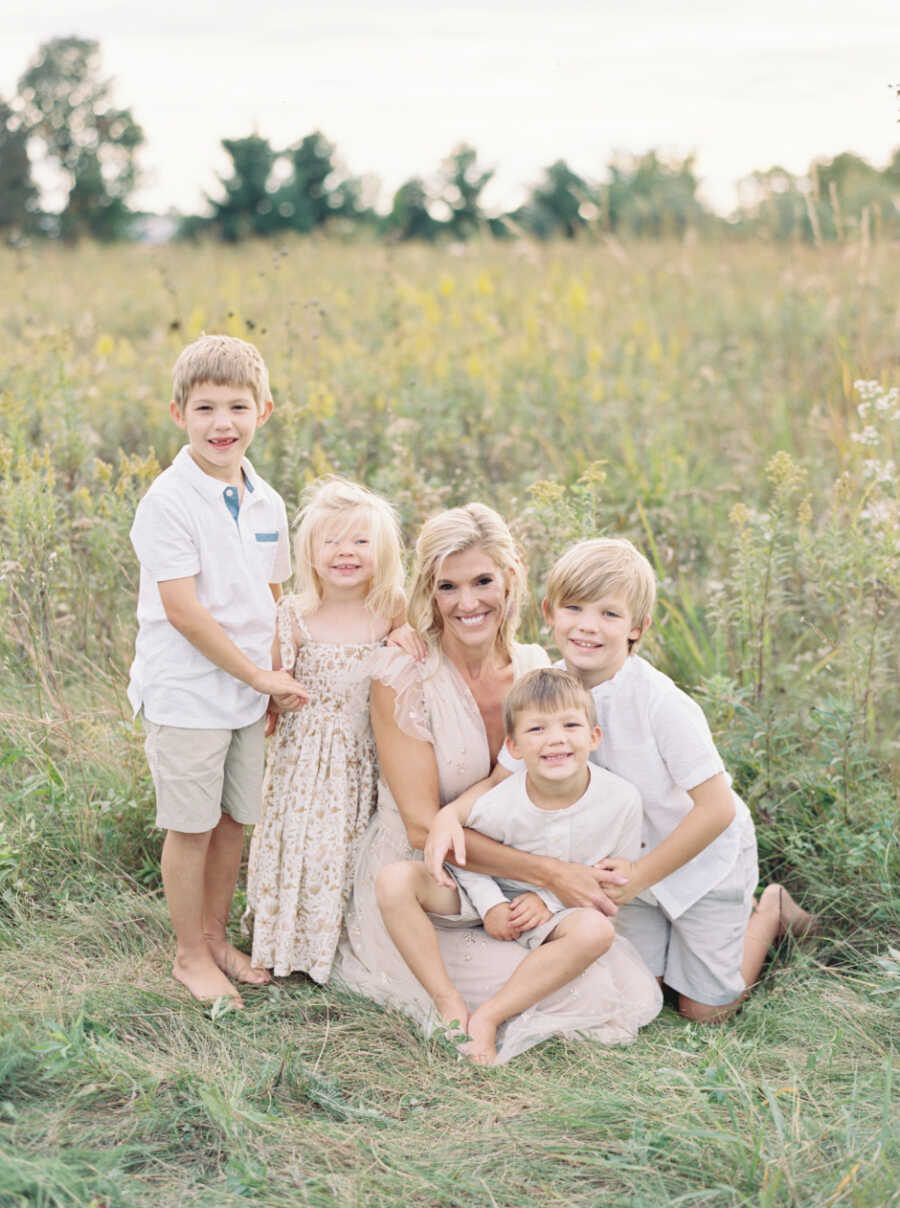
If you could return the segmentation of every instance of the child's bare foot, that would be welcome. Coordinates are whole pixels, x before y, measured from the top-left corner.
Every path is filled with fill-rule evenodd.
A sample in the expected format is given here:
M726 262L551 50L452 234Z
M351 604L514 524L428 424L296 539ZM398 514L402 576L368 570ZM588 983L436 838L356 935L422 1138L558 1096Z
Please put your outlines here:
M801 939L814 935L820 930L820 918L802 909L795 901L786 889L776 883L767 887L760 896L759 909L777 910L778 918L777 939L789 933L793 938Z
M455 992L445 996L441 996L434 999L434 1005L441 1022L446 1027L455 1024L458 1030L465 1035L468 1031L469 1011L467 1005L459 993Z
M193 958L177 955L172 968L172 976L185 986L196 999L203 1001L212 1000L222 997L230 998L236 1008L243 1008L243 1003L236 989L220 969L209 954Z
M472 1061L477 1064L486 1065L492 1065L496 1062L497 1054L495 1042L497 1025L479 1008L469 1016L467 1030L471 1040L461 1048L461 1052Z
M207 936L207 945L218 968L229 978L237 982L250 985L263 985L271 982L272 978L268 970L253 966L249 956L224 939L214 939Z

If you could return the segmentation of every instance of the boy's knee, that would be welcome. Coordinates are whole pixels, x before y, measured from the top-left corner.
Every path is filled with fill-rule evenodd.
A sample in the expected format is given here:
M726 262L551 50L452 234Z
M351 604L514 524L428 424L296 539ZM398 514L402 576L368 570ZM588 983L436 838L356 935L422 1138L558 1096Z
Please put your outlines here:
M605 953L611 945L615 934L613 925L609 919L598 911L591 909L582 909L574 916L573 935L580 947L592 954L595 959Z
M724 1005L714 1005L701 1003L684 995L679 995L679 1013L685 1018L691 1021L711 1024L723 1022L732 1014L739 1004L740 1000Z

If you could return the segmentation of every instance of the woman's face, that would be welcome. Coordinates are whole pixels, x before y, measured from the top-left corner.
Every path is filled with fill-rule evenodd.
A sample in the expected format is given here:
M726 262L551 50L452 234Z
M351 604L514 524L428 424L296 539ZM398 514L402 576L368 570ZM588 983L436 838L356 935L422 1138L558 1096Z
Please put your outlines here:
M495 640L503 619L507 597L506 581L503 572L482 548L474 547L460 553L449 555L444 561L436 578L434 598L437 611L441 619L444 639L451 636L465 646L479 646L491 643Z

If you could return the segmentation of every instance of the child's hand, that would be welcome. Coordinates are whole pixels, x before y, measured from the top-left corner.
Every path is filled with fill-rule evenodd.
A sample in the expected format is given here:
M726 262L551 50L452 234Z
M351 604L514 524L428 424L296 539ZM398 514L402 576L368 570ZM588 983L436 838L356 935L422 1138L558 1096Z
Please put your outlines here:
M514 927L518 928L520 933L531 929L550 919L551 912L539 895L531 890L517 896L511 903L510 922Z
M511 905L508 901L499 903L486 912L483 919L484 930L493 938L505 941L512 941L518 938L521 929L513 925L510 920Z
M266 713L265 728L264 733L267 738L274 734L280 714L278 710L275 706L271 698L270 698Z
M593 865L594 870L600 873L607 873L612 874L609 879L603 878L603 886L606 893L617 905L621 905L632 900L645 886L639 881L635 862L623 858L609 857ZM622 877L626 878L625 883L621 883ZM618 878L618 882L612 878Z
M417 631L406 623L389 632L386 640L388 645L396 646L412 657L418 662L424 662L427 652L427 646Z
M260 669L251 686L259 692L270 696L279 712L289 712L298 711L309 699L308 693L293 677L290 673L284 670L268 671Z

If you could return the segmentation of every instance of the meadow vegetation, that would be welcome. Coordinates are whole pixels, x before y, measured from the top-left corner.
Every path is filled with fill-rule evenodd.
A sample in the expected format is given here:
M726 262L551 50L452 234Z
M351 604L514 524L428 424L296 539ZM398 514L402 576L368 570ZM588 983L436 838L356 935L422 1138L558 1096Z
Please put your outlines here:
M856 1205L900 1204L892 1095L900 961L897 831L900 778L900 521L896 246L867 240L830 247L677 243L468 244L464 249L309 241L239 247L38 247L0 251L5 298L0 366L0 963L5 1001L0 1046L0 1205L468 1205ZM167 415L171 366L182 344L205 329L254 339L268 360L277 409L250 456L293 508L308 479L331 469L365 481L397 502L408 537L433 510L478 497L508 516L529 558L533 591L525 636L546 641L537 606L546 567L569 540L600 532L630 535L656 564L662 595L647 649L658 665L702 698L723 754L757 822L763 871L824 917L824 936L805 947L782 946L744 1012L720 1029L684 1024L669 1008L626 1050L554 1040L496 1072L461 1065L440 1041L423 1044L405 1019L299 977L248 995L243 1014L192 1004L168 976L170 946L141 735L123 696L133 641L137 570L127 535L136 502L182 440Z

